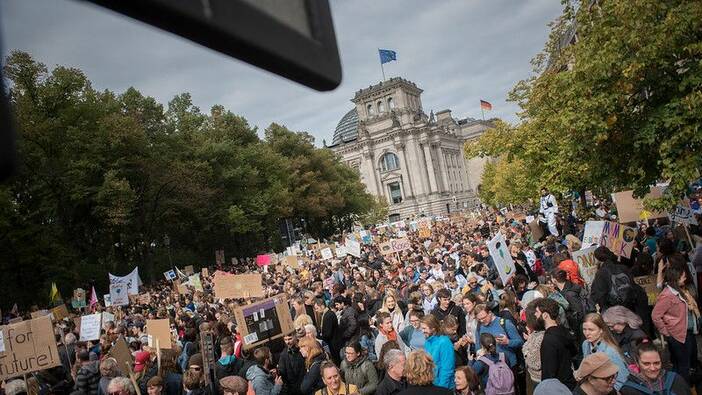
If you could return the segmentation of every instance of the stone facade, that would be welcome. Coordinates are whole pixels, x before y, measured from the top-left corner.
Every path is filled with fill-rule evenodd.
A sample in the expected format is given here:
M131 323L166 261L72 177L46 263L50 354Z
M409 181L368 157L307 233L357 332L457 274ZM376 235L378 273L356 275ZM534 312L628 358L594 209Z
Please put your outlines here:
M341 157L342 161L358 171L369 193L387 198L390 206L390 220L406 219L418 215L444 215L476 207L479 202L474 192L479 186L484 160L480 159L466 160L463 149L465 141L479 137L490 126L490 122L471 119L454 119L449 109L427 116L423 110L421 100L422 90L413 83L401 78L391 79L358 91L352 100L356 107L343 117L335 131L332 143L329 147Z

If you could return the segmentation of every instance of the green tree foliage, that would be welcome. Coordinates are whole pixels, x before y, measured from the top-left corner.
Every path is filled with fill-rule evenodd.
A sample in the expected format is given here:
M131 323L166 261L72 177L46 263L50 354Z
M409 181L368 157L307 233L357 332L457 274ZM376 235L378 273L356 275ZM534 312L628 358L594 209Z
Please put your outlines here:
M164 238L167 234L174 265L213 263L215 249L224 248L228 256L248 256L281 245L277 227L281 218L306 217L316 234L324 236L372 208L372 199L364 190L355 171L341 164L328 149L315 149L311 136L273 124L266 132L266 140L261 140L245 119L215 105L207 114L194 106L188 93L177 96L165 107L131 87L122 94L95 90L85 75L78 69L58 67L50 71L24 52L14 52L7 58L5 72L10 84L10 98L18 128L19 172L0 189L0 271L4 276L0 294L0 308L47 301L51 282L55 280L64 296L69 296L74 287L96 285L97 291L107 293L107 272L126 273L138 264L143 280L159 279L170 264Z
M465 149L471 155L490 155L507 161L504 171L513 171L516 167L524 167L531 184L562 192L595 188L611 191L633 188L640 197L657 181L670 181L670 186L664 199L653 204L660 207L672 205L686 188L688 182L698 176L702 161L702 4L698 1L672 0L650 0L614 1L602 0L591 6L582 5L577 11L567 2L562 16L555 22L546 49L533 60L535 76L517 84L509 96L521 106L520 121L516 126L504 125ZM519 196L522 184L507 185L504 193ZM574 44L566 45L574 30L577 38Z

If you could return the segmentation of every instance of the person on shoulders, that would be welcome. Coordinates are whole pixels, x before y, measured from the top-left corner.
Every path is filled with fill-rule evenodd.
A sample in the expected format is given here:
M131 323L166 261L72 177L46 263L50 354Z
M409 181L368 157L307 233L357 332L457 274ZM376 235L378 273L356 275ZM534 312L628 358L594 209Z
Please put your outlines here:
M640 344L636 350L636 365L639 371L638 373L632 372L620 390L621 395L645 395L662 394L689 395L691 392L687 382L677 373L663 369L662 364L661 354L658 348L651 342L648 341Z

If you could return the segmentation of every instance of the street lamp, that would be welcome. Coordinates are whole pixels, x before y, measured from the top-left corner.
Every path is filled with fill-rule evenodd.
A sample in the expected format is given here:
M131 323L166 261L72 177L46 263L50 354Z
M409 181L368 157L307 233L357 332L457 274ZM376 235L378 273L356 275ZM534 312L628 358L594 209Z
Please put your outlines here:
M164 238L164 243L167 248L167 252L169 261L171 268L171 269L175 271L175 268L174 268L171 256L170 247L170 239L168 235L165 235Z

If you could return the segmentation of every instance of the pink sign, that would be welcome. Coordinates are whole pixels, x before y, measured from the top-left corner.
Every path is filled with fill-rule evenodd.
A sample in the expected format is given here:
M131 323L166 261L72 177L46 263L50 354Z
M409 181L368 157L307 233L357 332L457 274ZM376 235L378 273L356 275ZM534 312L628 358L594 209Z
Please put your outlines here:
M267 254L263 254L265 255L258 255L256 258L256 264L259 266L265 266L270 265L271 261L271 256Z

